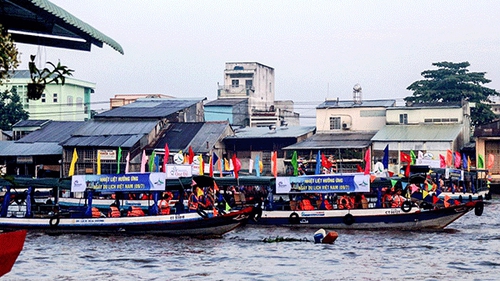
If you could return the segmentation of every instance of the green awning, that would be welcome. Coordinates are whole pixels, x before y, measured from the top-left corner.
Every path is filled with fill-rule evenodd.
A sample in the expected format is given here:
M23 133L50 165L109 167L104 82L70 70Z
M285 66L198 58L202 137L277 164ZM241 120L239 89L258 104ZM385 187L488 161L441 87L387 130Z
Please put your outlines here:
M92 44L102 48L103 42L122 54L124 54L123 48L117 42L58 6L46 0L0 0L0 23L8 30L15 42L37 45L79 50L90 51Z

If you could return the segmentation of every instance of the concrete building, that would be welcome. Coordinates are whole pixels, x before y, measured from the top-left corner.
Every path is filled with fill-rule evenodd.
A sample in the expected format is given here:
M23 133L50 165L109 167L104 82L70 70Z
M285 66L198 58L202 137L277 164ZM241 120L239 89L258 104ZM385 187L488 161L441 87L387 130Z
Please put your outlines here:
M27 97L27 84L31 81L29 71L27 70L16 70L11 76L0 88L2 90L9 90L16 93L20 96L24 108L29 114L29 118L34 120L45 119L57 121L80 121L89 120L91 116L90 104L91 102L91 95L96 87L95 83L88 82L67 77L64 85L52 83L47 85L44 92L39 100L32 100Z
M256 62L229 62L225 65L223 85L218 86L217 100L232 99L243 99L247 100L247 110L242 110L239 103L234 105L237 106L236 112L248 111L248 115L244 118L231 118L236 122L230 123L234 126L243 127L249 126L254 127L280 126L284 123L299 125L299 114L293 111L293 101L275 102L275 73L273 68ZM220 104L210 104L209 102L208 106L215 106L209 111L213 113L209 118L214 121L225 120L224 112L231 111L235 114L235 110L226 109L221 116L216 116L216 110L220 110Z
M426 103L408 104L405 106L387 108L387 115L386 125L378 131L376 135L372 138L372 158L381 160L383 156L383 151L388 144L389 146L389 157L393 164L399 165L399 151L407 153L413 150L416 154L419 151L426 153L434 159L439 161L439 155L446 155L447 150L458 151L471 142L470 119L470 108L469 103L459 103ZM398 172L399 167L395 166L393 171Z

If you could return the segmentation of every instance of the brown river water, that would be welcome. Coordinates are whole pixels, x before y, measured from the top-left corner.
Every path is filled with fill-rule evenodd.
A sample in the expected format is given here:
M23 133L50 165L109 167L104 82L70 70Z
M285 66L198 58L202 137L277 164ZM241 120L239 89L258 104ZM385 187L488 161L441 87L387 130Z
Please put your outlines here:
M124 237L73 235L50 236L39 233L28 233L24 248L11 272L5 275L1 280L129 280L271 280L500 280L500 197L495 197L486 205L482 216L477 218L472 211L441 231L338 231L339 237L334 244L314 244L313 236L316 229L294 229L275 227L259 227L249 225L229 233L218 239L171 238L150 236ZM268 243L262 240L283 236L293 241Z

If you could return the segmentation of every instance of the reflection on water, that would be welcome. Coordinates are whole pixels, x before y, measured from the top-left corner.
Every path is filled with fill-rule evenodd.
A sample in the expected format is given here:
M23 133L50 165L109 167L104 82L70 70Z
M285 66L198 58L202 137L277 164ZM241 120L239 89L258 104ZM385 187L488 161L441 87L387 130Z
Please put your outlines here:
M338 231L339 237L334 245L313 244L313 234L318 229L296 229L248 226L230 233L219 239L208 239L174 238L149 236L127 237L70 235L52 236L36 233L29 233L24 248L11 272L4 276L2 280L202 280L291 280L299 278L306 280L497 280L500 275L500 200L496 198L486 207L483 216L477 218L472 211L442 231ZM264 243L263 240L271 237L288 237L303 241Z

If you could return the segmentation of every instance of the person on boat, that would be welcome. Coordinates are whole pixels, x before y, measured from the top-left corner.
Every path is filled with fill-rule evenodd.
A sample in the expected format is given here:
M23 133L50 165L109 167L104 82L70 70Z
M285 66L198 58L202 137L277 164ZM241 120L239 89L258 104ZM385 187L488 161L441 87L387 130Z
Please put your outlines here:
M384 195L382 197L382 207L386 208L390 208L392 205L393 198L391 193L391 189L390 189L386 187L385 190Z
M198 192L200 188L197 185L193 187L193 190L189 196L188 201L188 208L189 212L196 212L198 209L200 204L199 199Z
M159 214L164 215L169 215L170 213L170 201L173 197L172 192L165 192L162 197L162 198L163 199L158 202ZM171 194L169 195L168 193L169 193Z
M351 203L351 199L350 199L348 194L345 194L339 198L337 203L338 207L338 209L351 209L352 207Z
M307 196L303 196L300 202L299 201L299 206L300 210L314 210L314 206L311 203L311 199Z
M404 201L406 201L406 199L400 194L402 194L402 190L398 188L396 191L396 193L393 197L392 203L391 207L394 208L398 208L402 206Z
M214 191L212 187L209 187L205 196L204 197L204 208L207 209L211 209L214 207L215 203Z
M115 203L112 203L110 206L110 210L108 212L108 217L120 217L121 215L120 211L118 207Z

